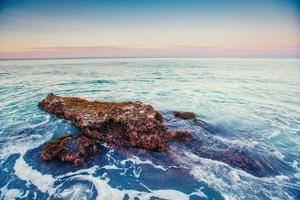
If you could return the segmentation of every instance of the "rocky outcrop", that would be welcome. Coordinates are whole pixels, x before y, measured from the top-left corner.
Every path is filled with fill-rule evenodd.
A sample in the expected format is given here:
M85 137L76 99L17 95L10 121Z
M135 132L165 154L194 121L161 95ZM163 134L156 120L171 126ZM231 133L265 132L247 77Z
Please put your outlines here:
M198 156L221 161L237 168L242 169L256 176L265 176L271 174L276 174L275 170L267 164L264 160L237 149L231 148L226 148L220 151L203 145L206 141L196 137L194 139L189 131L179 130L168 131L164 124L162 115L151 106L138 102L110 102L88 101L80 98L72 97L60 97L50 93L39 105L42 109L59 117L64 118L72 122L80 129L82 134L78 136L66 135L50 141L46 143L41 154L42 160L59 160L77 165L81 165L87 157L98 152L100 143L106 143L110 146L120 149L130 149L127 147L132 147L145 155L146 150L159 151L166 151L169 149L167 143L171 140L182 141L179 143L176 142L171 144L180 145L182 149L186 148ZM205 127L203 122L196 119L196 114L189 112L173 112L174 116L184 119L193 120L193 124Z
M69 162L76 165L80 165L83 164L85 157L92 155L98 152L98 148L96 142L84 136L78 136L66 135L58 138L54 140L52 140L46 143L44 148L41 154L41 158L44 160L52 160L56 159L61 160L65 162Z
M163 116L151 106L138 102L110 102L88 101L80 98L72 97L60 97L50 93L44 100L39 103L40 108L59 117L69 120L81 129L83 135L91 141L104 142L111 146L133 147L156 151L165 151L168 149L167 142L169 138L181 138L185 135L189 135L189 133L185 131L175 131L167 132L167 128L163 124ZM69 140L70 136L63 138L59 138L58 140L50 141L42 154L42 159L46 160L50 160L55 158L72 162L74 160L65 155L65 151L62 147L66 144L65 140ZM54 144L61 150L56 150L52 144ZM79 138L71 138L72 140L76 140L78 144ZM53 155L50 153L53 149Z

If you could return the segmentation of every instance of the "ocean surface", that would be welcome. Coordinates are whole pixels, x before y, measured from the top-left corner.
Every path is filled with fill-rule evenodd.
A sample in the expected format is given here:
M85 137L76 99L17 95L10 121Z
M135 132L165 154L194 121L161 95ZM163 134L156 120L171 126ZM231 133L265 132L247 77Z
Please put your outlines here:
M178 200L191 199L276 199L280 200L300 199L300 59L65 59L63 60L32 60L0 61L0 199L126 199L174 199ZM114 150L103 144L100 154L88 159L84 166L78 167L56 161L47 162L41 160L39 155L44 142L68 133L79 134L79 130L68 121L58 118L39 109L37 105L50 92L63 96L75 96L91 100L108 101L140 101L152 105L163 114L166 126L170 129L183 129L191 131L194 139L192 145L184 145L176 142L170 143L170 151L166 153L150 152L141 155L136 149ZM236 154L243 154L255 160L260 160L273 170L271 174L260 176L238 167L228 164L220 158L216 159L198 154L193 144L212 151L226 153L229 148ZM195 112L201 124L174 118L172 114L174 110Z

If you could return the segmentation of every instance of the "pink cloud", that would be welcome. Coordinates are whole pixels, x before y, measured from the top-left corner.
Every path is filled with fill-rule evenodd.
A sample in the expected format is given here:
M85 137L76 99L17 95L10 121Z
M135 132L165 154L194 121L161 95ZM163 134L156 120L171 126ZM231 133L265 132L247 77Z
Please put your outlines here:
M78 57L300 57L300 49L297 45L295 48L286 48L266 50L261 50L229 49L214 47L188 46L173 46L162 48L131 47L100 46L92 46L88 47L55 47L37 48L29 49L25 51L15 52L0 52L0 58L55 58Z

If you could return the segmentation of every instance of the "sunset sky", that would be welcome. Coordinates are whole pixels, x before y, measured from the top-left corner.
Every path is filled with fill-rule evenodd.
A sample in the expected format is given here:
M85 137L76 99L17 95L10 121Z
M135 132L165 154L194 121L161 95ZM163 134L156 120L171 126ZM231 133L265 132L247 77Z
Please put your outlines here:
M39 1L30 1L0 0L0 58L27 58L94 57L300 57L300 3L296 0L253 0L249 1L227 0L199 0L195 1L189 0L184 1L162 0L128 0L118 1L114 0L82 1L47 0Z

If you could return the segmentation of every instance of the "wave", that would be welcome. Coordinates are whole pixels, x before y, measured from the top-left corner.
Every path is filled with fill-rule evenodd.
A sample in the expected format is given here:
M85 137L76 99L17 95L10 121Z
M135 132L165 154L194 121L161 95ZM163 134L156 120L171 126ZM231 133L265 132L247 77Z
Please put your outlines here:
M121 200L127 197L132 200L136 197L142 199L150 199L154 197L165 199L176 199L189 200L191 196L196 196L206 198L207 196L202 192L200 188L189 194L186 194L180 191L167 189L163 190L152 190L143 185L146 191L129 190L113 188L109 184L110 179L108 178L106 173L99 177L95 176L99 170L104 169L108 170L115 169L119 169L114 165L108 165L100 167L96 165L87 169L83 169L68 173L55 177L49 174L42 174L38 171L33 169L26 162L22 154L16 161L14 166L15 174L17 177L37 187L41 191L49 194L49 199L52 196L56 198L71 199L88 199L93 196L93 187L97 193L96 199L101 200L112 199ZM133 161L137 164L147 164L165 170L165 169L155 165L149 161L142 161L136 158L129 158L131 159L121 161L125 166L126 162ZM21 194L21 191L16 191L2 190L2 195L6 197L11 196L13 191L16 196L17 195ZM69 187L64 187L64 185L72 180L76 180L75 184L74 184ZM92 188L87 184L93 183ZM88 183L84 182L88 180Z
M252 199L294 199L294 195L293 197L288 190L290 188L294 189L298 187L298 184L289 184L290 177L282 175L271 177L257 177L238 169L232 167L222 162L217 161L200 157L192 153L186 152L185 154L187 158L184 160L180 160L191 167L191 174L197 179L206 183L219 191L225 199L233 200Z

